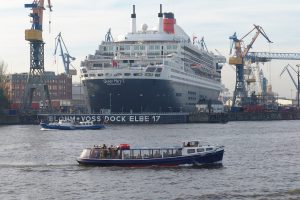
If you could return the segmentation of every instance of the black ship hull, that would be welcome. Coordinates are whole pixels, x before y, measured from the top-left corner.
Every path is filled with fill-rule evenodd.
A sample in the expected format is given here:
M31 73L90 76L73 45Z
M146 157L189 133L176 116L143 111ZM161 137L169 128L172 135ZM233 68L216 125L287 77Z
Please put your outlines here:
M149 79L90 79L88 80L83 80L84 89L91 113L98 113L105 109L107 109L114 113L126 113L163 112L189 112L194 110L197 102L202 99L208 99L217 100L220 91L207 88L180 83L167 80Z

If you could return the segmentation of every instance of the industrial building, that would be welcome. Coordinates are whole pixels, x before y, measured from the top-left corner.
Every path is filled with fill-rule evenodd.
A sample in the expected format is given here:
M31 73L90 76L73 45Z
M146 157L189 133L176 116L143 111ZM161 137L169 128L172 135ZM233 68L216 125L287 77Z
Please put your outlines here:
M44 76L46 85L48 85L53 109L57 111L66 110L66 107L71 107L72 95L72 77L65 74L59 74L57 75L53 72L47 71ZM11 74L7 76L7 80L6 84L8 89L9 100L10 100L12 109L20 109L24 95L25 87L27 83L28 73L14 73L16 74ZM37 111L42 106L40 91L36 90L33 95L31 107Z

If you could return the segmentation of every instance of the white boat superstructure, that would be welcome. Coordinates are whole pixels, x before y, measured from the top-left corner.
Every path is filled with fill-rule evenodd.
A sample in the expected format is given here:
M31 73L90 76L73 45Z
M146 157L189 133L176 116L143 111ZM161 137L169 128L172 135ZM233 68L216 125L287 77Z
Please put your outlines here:
M81 63L81 76L84 84L89 84L90 87L101 84L105 85L103 89L107 89L112 86L123 86L128 82L132 80L138 81L147 80L167 81L174 85L173 94L164 94L177 97L186 97L193 101L190 103L182 103L186 100L181 100L180 107L195 105L199 99L217 99L221 89L221 71L222 67L225 62L225 57L214 54L201 47L201 44L192 39L176 24L176 20L173 13L162 13L162 8L158 14L159 20L159 24L157 30L148 30L147 24L143 24L141 30L136 30L136 16L134 7L133 14L131 14L132 23L130 32L124 35L120 36L114 41L109 31L105 39L96 51L94 55L88 55L86 59ZM87 96L92 108L96 106L91 97L98 96L93 89L86 88ZM190 93L188 94L183 93L183 88ZM107 103L99 104L107 108ZM145 96L141 92L139 96ZM109 95L109 90L105 95ZM178 92L176 88L179 88Z

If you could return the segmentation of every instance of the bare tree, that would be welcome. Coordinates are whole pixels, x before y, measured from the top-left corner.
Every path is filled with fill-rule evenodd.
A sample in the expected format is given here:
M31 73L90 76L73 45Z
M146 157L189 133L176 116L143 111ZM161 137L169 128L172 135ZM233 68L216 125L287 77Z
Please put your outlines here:
M8 96L7 81L7 77L6 73L7 65L3 62L5 61L1 61L0 64L0 114L3 109L8 108L9 104Z

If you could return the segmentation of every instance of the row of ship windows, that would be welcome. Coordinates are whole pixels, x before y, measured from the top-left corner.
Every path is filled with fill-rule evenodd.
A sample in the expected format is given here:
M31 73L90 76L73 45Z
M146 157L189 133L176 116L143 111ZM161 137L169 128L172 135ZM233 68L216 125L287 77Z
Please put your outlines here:
M195 97L190 97L192 96L188 97L188 100L197 100L197 98ZM177 93L175 94L177 97L181 97L182 95L182 93ZM203 98L202 94L201 96L200 94L200 98ZM190 94L190 91L188 91L188 94ZM192 92L195 93L196 96L196 92Z
M196 97L188 97L188 100L196 100Z
M171 74L171 78L179 79L180 80L192 82L198 84L200 84L200 82L191 80L184 78L172 75Z
M177 45L168 45L164 46L160 45L151 45L147 46L143 45L132 45L134 46L128 45L122 45L120 46L102 46L102 50L105 51L112 51L116 50L125 51L135 50L142 51L147 49L148 50L155 50L159 51L164 49L164 48L168 50L177 50Z
M118 73L114 74L109 73L103 74L104 73L101 73L97 74L98 78L99 77L107 76L105 77L122 77L123 75L122 73ZM128 73L124 73L124 76L143 76L143 73L132 73L134 74ZM160 73L144 73L144 76L150 77L154 75L156 77L160 77ZM81 75L81 77L96 77L96 75L96 74L83 74L85 75Z
M178 71L180 70L171 69L171 71L177 73L188 76L195 78L199 78L197 76L188 74L184 72Z

